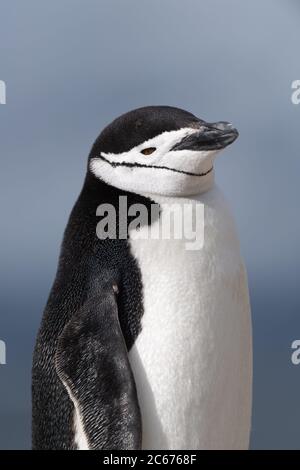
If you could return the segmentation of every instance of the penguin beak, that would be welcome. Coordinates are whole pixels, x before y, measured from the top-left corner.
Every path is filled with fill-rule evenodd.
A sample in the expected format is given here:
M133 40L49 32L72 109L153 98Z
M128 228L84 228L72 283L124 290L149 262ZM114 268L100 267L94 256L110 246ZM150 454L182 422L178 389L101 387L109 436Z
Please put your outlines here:
M222 122L211 123L201 122L199 129L192 134L184 138L174 146L171 150L182 150L205 151L210 151L223 149L235 141L240 133L230 123L221 121Z

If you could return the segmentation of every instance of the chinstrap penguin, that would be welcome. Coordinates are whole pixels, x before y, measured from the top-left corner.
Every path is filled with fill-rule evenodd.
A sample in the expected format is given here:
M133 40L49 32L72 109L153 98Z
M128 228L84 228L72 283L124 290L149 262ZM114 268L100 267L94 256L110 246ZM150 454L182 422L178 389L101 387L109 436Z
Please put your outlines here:
M34 352L32 396L33 412L33 449L248 449L251 417L252 359L251 322L247 280L233 220L221 193L214 183L214 159L216 154L235 140L239 133L228 122L208 123L183 110L166 106L151 106L137 109L119 117L102 131L90 151L86 176L82 190L70 216L65 232L56 277L45 309ZM204 242L200 250L187 250L185 240L135 237L129 229L126 239L99 239L96 234L97 206L110 203L118 212L120 196L126 196L129 205L144 204L150 216L139 229L140 233L157 224L165 225L171 204L188 204L195 210L198 204L204 206ZM161 207L157 217L151 217L152 204Z

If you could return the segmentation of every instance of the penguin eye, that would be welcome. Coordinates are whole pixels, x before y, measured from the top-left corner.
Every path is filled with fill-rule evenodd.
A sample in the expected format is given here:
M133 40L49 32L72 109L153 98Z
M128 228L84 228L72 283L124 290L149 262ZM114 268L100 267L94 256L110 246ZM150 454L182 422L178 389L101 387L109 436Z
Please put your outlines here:
M141 153L143 153L145 155L149 155L156 151L156 148L154 147L148 147L150 148L146 148L142 150L141 149Z

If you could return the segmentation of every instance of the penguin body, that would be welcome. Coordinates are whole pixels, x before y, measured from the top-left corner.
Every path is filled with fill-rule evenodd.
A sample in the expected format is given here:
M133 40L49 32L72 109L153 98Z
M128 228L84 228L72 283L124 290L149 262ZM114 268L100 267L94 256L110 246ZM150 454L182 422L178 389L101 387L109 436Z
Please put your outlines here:
M131 250L138 262L142 273L144 314L141 320L142 328L129 356L137 387L143 422L143 449L248 449L251 417L251 386L252 378L251 329L247 283L244 267L239 252L239 245L231 215L219 189L215 187L202 195L179 199L181 204L204 204L204 244L201 250L188 250L185 240L168 240L130 239ZM160 223L164 225L164 211L168 212L168 207L178 203L178 198L156 198L165 208L161 214Z
M221 194L214 184L213 162L216 153L235 140L238 132L225 122L208 124L185 111L169 107L146 107L123 115L106 128L96 141L89 156L87 176L81 193L71 214L64 238L57 275L44 314L35 349L33 368L33 449L235 449L248 448L251 407L251 326L247 282L232 218ZM198 231L200 246L196 249L188 249L190 241L183 238L161 238L155 229L170 229L170 213L175 205L179 213L186 205L195 217L202 213L203 220ZM127 200L126 238L100 238L96 232L97 208L103 204L112 206L117 214L116 223L119 233L124 213L119 216L120 196ZM138 232L131 227L133 205L146 208L147 217L141 222ZM157 235L149 235L149 228ZM159 211L151 212L154 205Z

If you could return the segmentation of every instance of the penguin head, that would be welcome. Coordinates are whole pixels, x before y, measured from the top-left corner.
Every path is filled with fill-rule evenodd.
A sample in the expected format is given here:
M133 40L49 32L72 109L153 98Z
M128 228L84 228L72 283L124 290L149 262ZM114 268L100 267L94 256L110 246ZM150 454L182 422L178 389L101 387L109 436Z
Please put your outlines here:
M89 158L89 171L95 176L108 184L124 190L140 194L157 194L171 196L180 196L196 194L207 191L213 185L213 164L216 154L233 142L238 136L237 130L230 124L226 122L208 123L188 112L177 108L165 106L149 106L126 113L115 120L103 130L93 145Z

